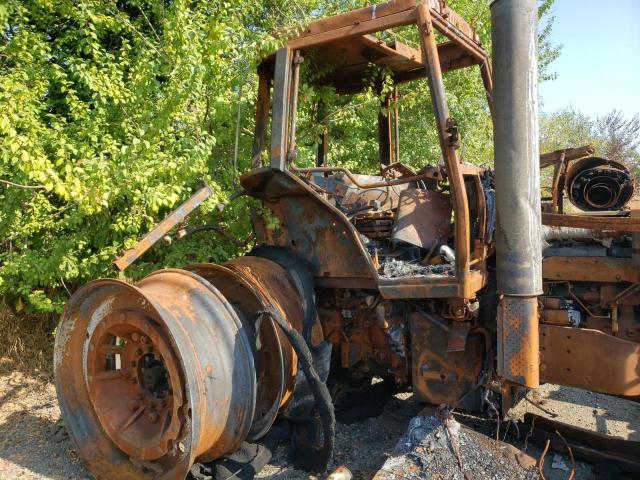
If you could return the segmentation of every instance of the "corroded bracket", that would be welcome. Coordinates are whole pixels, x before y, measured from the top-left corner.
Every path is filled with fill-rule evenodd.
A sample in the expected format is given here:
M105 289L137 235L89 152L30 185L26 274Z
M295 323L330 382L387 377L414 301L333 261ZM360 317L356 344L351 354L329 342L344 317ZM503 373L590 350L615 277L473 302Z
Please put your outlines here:
M119 257L114 260L114 263L120 271L123 271L133 263L150 248L167 234L170 230L183 221L188 215L213 194L213 190L205 181L205 186L199 190L191 197L170 214L138 242L135 247L126 251Z

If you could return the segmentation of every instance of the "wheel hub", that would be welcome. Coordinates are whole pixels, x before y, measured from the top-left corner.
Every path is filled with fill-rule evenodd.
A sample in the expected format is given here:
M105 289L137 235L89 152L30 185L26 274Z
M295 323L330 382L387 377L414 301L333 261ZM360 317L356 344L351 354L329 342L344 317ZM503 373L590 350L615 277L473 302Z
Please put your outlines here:
M106 317L97 325L90 338L86 357L87 385L93 407L107 434L117 447L133 457L143 460L154 460L163 456L170 450L181 429L180 408L183 403L182 381L175 355L169 346L159 326L151 319L134 312L117 312Z

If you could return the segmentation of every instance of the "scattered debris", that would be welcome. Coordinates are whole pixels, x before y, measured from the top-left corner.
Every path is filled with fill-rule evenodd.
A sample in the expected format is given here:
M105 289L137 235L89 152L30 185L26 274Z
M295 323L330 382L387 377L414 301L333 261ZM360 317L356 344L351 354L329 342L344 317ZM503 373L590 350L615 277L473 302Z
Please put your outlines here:
M455 263L449 263L434 265L424 265L413 262L400 260L393 258L386 258L382 263L381 273L383 277L391 278L423 276L432 275L453 275L455 268Z
M405 434L397 444L394 455L387 460L374 478L375 480L426 479L434 478L461 479L465 478L482 479L537 479L537 472L533 466L533 461L528 462L529 468L523 468L511 449L501 442L496 442L481 434L462 426L452 417L446 417L442 420L436 416L416 416L411 421Z

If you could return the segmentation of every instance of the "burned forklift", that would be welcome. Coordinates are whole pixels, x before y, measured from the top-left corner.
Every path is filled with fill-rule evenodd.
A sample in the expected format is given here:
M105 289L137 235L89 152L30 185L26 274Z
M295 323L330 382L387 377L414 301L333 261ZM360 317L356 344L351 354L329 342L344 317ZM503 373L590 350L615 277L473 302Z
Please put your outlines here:
M234 453L244 441L260 441L276 421L312 399L308 415L318 412L322 429L317 470L325 469L332 447L333 407L328 401L327 376L366 385L375 376L412 391L419 401L479 411L489 390L501 395L506 407L519 388L536 388L542 381L571 385L626 397L640 396L639 306L640 302L639 217L624 207L634 188L628 169L600 159L570 161L593 152L562 151L539 158L537 111L536 2L499 0L492 2L493 66L471 27L441 0L398 0L313 22L260 65L252 170L241 177L242 192L260 200L267 215L252 218L257 247L249 254L221 265L203 264L155 272L136 284L112 279L95 280L77 291L67 305L57 333L54 366L59 401L65 422L82 458L96 478L184 478L195 462L210 462ZM401 163L391 114L379 119L380 174L364 176L326 163L328 140L320 142L316 167L296 166L296 133L300 72L309 51L319 65L334 66L316 81L344 94L361 91L369 64L386 66L395 85L428 79L443 161L414 172ZM461 133L448 111L442 74L459 68L478 68L494 122L495 172L459 160ZM212 193L206 186L115 262L122 271ZM381 38L380 32L413 25L419 30L420 48ZM541 163L554 166L553 196L541 212L539 177ZM563 191L581 208L588 204L590 213L563 213ZM268 165L261 164L269 140ZM438 44L436 31L448 39Z

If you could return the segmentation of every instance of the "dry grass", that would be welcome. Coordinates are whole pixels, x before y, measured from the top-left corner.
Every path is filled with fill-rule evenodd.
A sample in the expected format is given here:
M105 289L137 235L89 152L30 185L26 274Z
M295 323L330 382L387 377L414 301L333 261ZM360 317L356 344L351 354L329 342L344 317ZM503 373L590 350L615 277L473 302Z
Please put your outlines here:
M52 376L54 333L59 317L54 314L16 314L4 305L0 305L0 374L10 373L18 371L33 376L48 379Z

